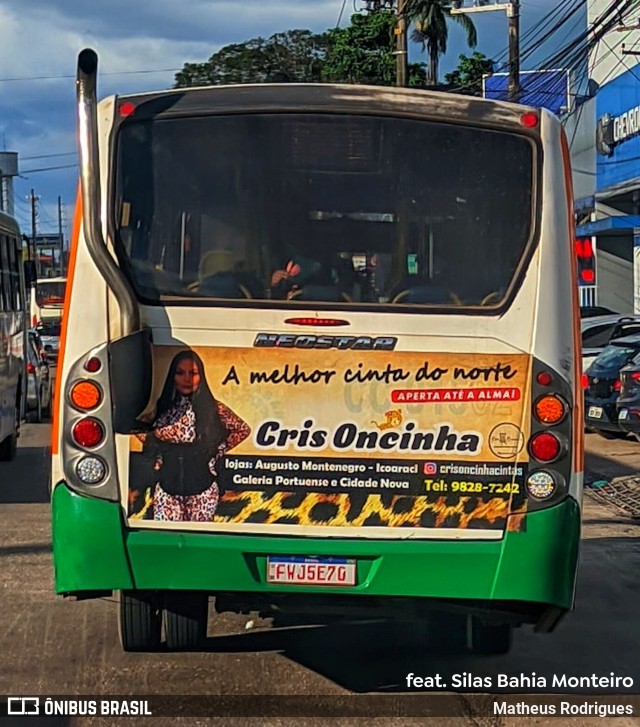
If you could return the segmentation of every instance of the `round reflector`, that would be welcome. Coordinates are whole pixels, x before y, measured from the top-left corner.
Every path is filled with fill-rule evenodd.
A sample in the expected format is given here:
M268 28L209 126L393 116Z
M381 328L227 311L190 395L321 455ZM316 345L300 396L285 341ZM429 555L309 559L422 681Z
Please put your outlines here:
M96 357L92 357L86 361L84 365L84 369L91 373L96 373L100 370L102 365L100 359Z
M76 466L76 471L80 479L86 484L97 484L103 480L106 474L106 466L102 459L95 457L85 457L80 460Z
M72 433L73 438L77 444L83 447L95 447L103 440L104 432L102 425L98 420L91 418L86 418L79 421L73 426Z
M537 460L543 462L550 462L556 459L560 454L561 450L561 446L560 442L556 436L548 432L542 432L535 435L530 439L529 446L530 454Z
M539 118L536 113L528 112L521 115L520 120L522 125L527 128L535 128L539 122Z
M135 104L129 101L125 101L120 105L119 109L119 113L120 117L125 118L134 114L136 108Z
M556 489L556 483L554 478L549 472L543 471L538 471L529 475L526 481L526 488L530 496L537 500L545 500L552 496Z
M557 395L545 395L536 401L534 408L535 416L541 423L548 424L555 424L562 420L566 412L566 408L564 403Z
M73 405L79 409L86 410L90 410L96 408L100 403L102 399L102 393L98 385L90 381L80 381L71 386L69 397Z

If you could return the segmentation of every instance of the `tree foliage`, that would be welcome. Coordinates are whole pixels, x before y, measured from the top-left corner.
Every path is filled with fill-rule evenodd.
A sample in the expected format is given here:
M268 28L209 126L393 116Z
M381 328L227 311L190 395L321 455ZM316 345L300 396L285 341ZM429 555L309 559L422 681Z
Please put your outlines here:
M175 78L175 87L278 82L316 82L321 80L321 73L327 50L328 37L327 33L315 34L308 30L297 29L274 34L267 39L260 37L249 40L243 43L227 45L215 53L205 63L187 63Z
M429 61L427 69L427 82L431 85L438 85L438 70L440 57L446 53L448 40L448 25L451 20L460 25L466 33L467 45L471 48L475 48L477 44L477 35L475 27L470 18L464 14L451 14L451 0L408 0L407 14L410 20L414 22L415 28L411 36L412 40L422 45L423 50L426 50Z
M494 62L484 54L476 51L470 57L460 53L458 67L444 76L446 83L453 87L451 90L458 93L469 95L478 96L482 95L483 75L493 73L494 69Z
M393 13L381 11L373 13L360 13L352 15L349 27L331 29L324 33L315 34L308 30L291 30L275 34L267 39L260 37L241 43L224 46L203 63L186 63L181 71L176 74L174 87L276 82L323 82L387 85L395 85L396 63L394 30L397 21ZM408 73L409 85L422 86L425 82L424 63L409 64Z
M397 21L395 15L387 10L363 14L355 14L351 16L351 24L343 28L336 28L328 31L329 44L323 71L323 80L331 82L382 85L394 85L396 78L396 43L394 31ZM423 64L410 64L408 70L409 85L423 85L425 78Z

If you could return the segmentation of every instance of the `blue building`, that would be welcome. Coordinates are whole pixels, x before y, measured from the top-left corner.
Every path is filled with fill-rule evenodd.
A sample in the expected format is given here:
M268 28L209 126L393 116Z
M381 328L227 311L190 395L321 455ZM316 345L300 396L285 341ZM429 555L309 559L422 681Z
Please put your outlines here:
M591 198L576 199L576 211L583 214L584 221L578 225L577 232L580 237L593 237L595 242L597 270L597 302L622 313L640 313L640 65L627 60L626 70L612 80L600 86L595 95L595 137L593 141L595 149L595 190Z

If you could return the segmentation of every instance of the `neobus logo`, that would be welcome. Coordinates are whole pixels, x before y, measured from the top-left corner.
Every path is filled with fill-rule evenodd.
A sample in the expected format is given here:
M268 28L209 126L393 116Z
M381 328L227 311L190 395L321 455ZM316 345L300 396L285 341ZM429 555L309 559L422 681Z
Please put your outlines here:
M384 351L393 350L398 342L396 337L343 336L314 335L306 334L299 335L289 334L280 334L258 333L255 339L253 347L278 347L287 348L320 349L380 350Z

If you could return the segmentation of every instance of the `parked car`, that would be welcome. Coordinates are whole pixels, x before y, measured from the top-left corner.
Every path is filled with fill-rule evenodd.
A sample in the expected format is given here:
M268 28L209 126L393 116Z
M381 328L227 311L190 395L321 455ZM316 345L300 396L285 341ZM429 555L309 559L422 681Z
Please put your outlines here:
M608 315L621 315L608 308L601 306L580 306L580 312L581 318L585 318L597 316Z
M582 369L584 373L589 366L610 341L626 336L640 333L640 316L633 317L629 316L625 317L615 314L591 317L581 320L582 350Z
M41 340L47 355L47 361L50 366L56 366L59 352L59 344L61 323L60 319L45 319L37 323L36 330Z
M49 417L51 409L51 380L49 366L47 362L39 348L39 336L33 331L29 331L27 345L27 411L30 415L30 419L37 422Z
M621 389L620 370L640 355L640 335L624 337L611 341L596 358L583 376L585 407L585 424L588 429L595 431L606 437L623 436L627 433L622 430L618 422L617 402Z
M633 434L636 438L640 439L640 356L639 358L624 366L620 371L621 388L617 403L618 419L618 423L622 431Z

